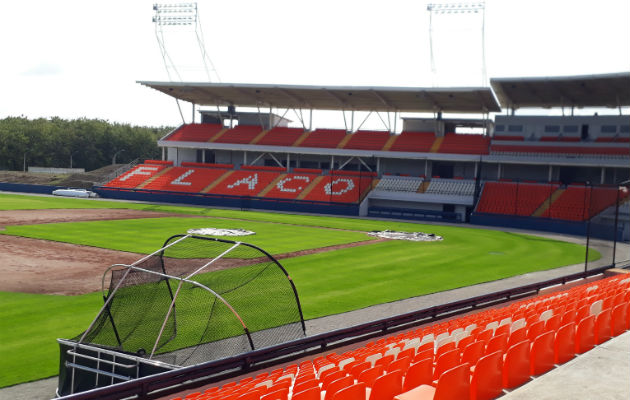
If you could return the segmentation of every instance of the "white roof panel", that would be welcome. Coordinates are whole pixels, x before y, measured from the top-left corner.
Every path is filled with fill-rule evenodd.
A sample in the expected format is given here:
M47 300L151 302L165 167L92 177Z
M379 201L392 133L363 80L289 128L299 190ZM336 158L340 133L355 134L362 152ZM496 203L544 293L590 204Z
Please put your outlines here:
M311 86L255 84L216 83L156 82L140 81L140 84L147 86L181 100L204 106L224 106L231 105L243 107L272 106L278 108L302 108L306 109L407 112L433 112L474 113L497 112L501 109L490 87L465 88L378 87L336 86Z

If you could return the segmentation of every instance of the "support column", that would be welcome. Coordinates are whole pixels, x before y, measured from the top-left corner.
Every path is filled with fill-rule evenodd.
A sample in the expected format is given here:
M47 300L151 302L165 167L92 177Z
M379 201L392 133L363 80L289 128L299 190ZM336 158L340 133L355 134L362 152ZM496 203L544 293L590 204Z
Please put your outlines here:
M351 112L351 132L354 132L354 120L355 112L353 109Z
M548 182L551 182L552 181L553 173L553 166L551 165L549 166L548 175Z
M376 171L378 176L382 175L381 174L380 165L380 158L379 156L376 160Z
M501 178L502 166L499 162L499 164L497 164L497 180L500 180Z
M165 147L162 147L162 153L161 160L163 161L167 160L165 158Z
M247 165L247 151L244 151L243 154L243 165Z
M310 111L309 122L309 132L312 131L313 114L313 110L311 107Z
M290 153L287 153L286 164L287 164L286 167L286 171L289 172L290 168Z
M602 186L605 182L605 172L606 168L604 167L601 168L600 184L602 184Z

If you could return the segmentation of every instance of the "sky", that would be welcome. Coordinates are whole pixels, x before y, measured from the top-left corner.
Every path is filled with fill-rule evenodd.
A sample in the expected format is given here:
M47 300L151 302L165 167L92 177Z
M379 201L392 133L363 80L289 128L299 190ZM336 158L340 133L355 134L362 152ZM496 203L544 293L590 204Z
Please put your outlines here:
M321 0L316 1L246 0L214 1L200 0L198 6L205 47L222 82L280 84L365 86L481 86L481 15L434 15L432 22L435 74L431 68L428 1L391 0L387 1ZM168 76L160 51L153 22L153 1L25 0L3 3L0 15L0 74L3 84L0 100L0 116L95 118L136 125L180 125L182 120L174 99L141 85L136 81L167 81ZM597 2L558 0L487 0L485 6L485 51L488 77L550 76L593 74L630 71L630 0L601 0ZM164 31L166 47L184 82L206 80L197 40L191 28ZM329 127L344 126L341 116L328 113L314 124ZM182 109L186 123L192 119L191 105L183 104Z

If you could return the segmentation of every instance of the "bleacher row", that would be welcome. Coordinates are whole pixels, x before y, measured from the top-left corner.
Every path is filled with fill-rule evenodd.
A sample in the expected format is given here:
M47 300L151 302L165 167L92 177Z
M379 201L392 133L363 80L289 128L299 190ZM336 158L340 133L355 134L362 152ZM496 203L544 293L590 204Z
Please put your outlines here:
M233 164L209 164L184 162L181 167L175 167L169 162L149 160L107 183L105 187L114 188L194 193L209 193L222 195L258 197L351 203L359 201L373 186L374 173L349 171L332 171L330 175L324 176L322 170L315 169L295 168L291 174L281 167L251 166L241 166L241 170L234 170ZM474 194L475 185L474 180L433 178L428 182L428 186L423 187L424 178L385 176L374 186L376 190L399 192L420 192L439 195L470 196Z
M345 203L358 203L371 190L393 192L420 193L448 196L474 196L476 181L462 178L448 179L434 177L429 180L419 177L385 175L378 181L374 173L350 171L331 171L327 176L319 169L294 168L290 174L282 167L256 166L243 166L237 171L232 164L211 164L184 162L179 168L166 161L148 160L107 183L105 187L112 188L189 193L206 193L219 195ZM575 221L585 221L614 205L618 200L625 201L629 196L628 192L618 192L616 187L591 187L575 184L564 186L557 183L511 182L485 182L476 208L476 213L511 215L548 218Z
M629 156L630 152L629 146L614 146L613 142L627 142L625 137L613 140L602 140L597 142L610 145L604 146L581 145L580 141L561 146L522 144L514 144L496 143L488 137L481 135L447 133L442 137L438 137L432 132L409 132L405 131L398 135L392 135L384 131L358 131L348 135L345 130L319 129L309 132L299 128L276 127L270 130L264 130L259 126L239 125L230 129L217 124L189 124L182 126L164 139L168 141L204 142L274 146L385 151L408 152L424 152L483 155L494 154L511 154L515 153L553 155L564 154L598 156ZM499 136L500 140L506 140L504 136Z
M614 205L618 200L622 201L629 197L627 192L619 192L617 187L591 187L575 184L562 186L558 183L551 183L547 184L522 182L485 182L476 210L479 213L528 216L577 221L585 221Z
M264 197L279 199L291 199L329 202L356 203L371 189L373 174L366 172L361 173L350 171L334 171L329 175L321 175L321 170L295 168L293 173L287 173L285 169L280 167L250 166L242 166L240 170L235 170L233 165L225 164L182 163L181 167L174 166L169 162L149 160L107 183L105 187L112 188L191 193L206 193L230 196Z
M190 400L355 400L494 399L506 392L518 387L608 340L630 329L630 278L618 275L562 291L516 302L504 307L486 310L396 335L382 338L341 354L331 353L282 368L188 394L184 398Z
M473 196L475 189L475 181L466 179L457 179L434 178L430 180L428 186L424 187L422 183L426 182L423 177L416 178L412 177L383 176L376 185L375 190L394 192L412 192L441 195L456 196Z

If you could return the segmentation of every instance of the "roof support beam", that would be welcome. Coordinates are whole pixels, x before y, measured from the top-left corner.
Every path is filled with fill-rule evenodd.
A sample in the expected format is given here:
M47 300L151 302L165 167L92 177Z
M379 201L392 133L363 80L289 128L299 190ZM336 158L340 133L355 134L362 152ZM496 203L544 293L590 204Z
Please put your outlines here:
M342 98L332 91L327 89L324 89L324 92L329 95L333 98L344 108L346 107L346 101Z
M574 98L573 98L566 93L560 86L553 82L550 82L550 87L560 98L561 102L564 106L566 100L572 106L576 103Z
M278 91L294 102L298 104L301 108L304 106L308 108L312 107L310 103L299 97L291 93L287 90L282 88Z
M263 103L265 102L261 101L259 97L251 94L252 93L241 88L235 86L231 86L232 88L244 96L248 97L249 98L251 102L259 103Z
M442 110L442 108L435 98L431 95L425 90L422 90L420 93L421 96L426 99L431 103L432 103L434 110L432 111L436 112Z
M373 90L371 90L371 93L377 98L378 98L381 103L390 108L393 110L395 109L394 105L391 104L382 94L377 91Z

